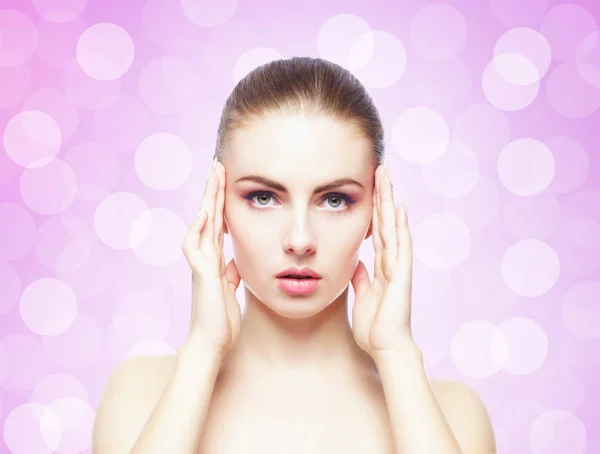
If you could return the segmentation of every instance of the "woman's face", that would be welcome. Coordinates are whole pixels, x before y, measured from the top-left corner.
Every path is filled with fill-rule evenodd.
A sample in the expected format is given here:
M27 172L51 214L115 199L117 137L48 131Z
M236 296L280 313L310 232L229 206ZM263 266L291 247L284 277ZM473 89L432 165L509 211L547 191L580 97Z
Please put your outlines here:
M339 296L347 286L357 266L361 244L371 233L373 179L375 171L369 142L352 127L328 117L297 114L270 114L247 128L237 130L230 135L224 164L226 169L225 211L226 232L230 234L237 267L244 282L252 294L278 314L291 318L307 317L319 312ZM309 267L321 275L317 289L309 295L294 296L280 289L276 275L288 267ZM357 184L347 183L324 191L314 192L321 186L332 183L340 179L354 180ZM261 177L282 186L278 189L264 182L250 181L251 176Z

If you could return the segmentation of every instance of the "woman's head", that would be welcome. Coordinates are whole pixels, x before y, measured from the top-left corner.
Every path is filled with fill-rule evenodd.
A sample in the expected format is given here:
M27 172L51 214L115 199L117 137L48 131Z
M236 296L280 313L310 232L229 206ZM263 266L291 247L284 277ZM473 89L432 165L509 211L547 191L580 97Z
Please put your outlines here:
M219 127L216 155L226 168L225 211L225 232L231 235L235 261L244 282L253 295L276 312L289 318L302 318L321 311L345 290L356 268L361 243L371 235L372 195L375 169L382 161L384 152L383 129L377 110L365 89L351 73L338 65L318 58L297 57L272 62L257 68L239 82L226 102ZM317 290L308 296L294 297L279 289L276 274L289 267L310 267L322 276ZM321 191L317 188L341 179L357 182ZM263 177L262 183L248 177ZM267 180L278 183L279 187L272 187Z

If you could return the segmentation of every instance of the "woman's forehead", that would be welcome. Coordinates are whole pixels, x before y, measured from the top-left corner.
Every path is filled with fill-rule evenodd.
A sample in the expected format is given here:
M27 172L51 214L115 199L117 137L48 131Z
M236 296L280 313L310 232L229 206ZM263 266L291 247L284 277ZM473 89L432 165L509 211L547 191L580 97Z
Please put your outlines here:
M357 135L355 128L328 118L322 117L309 118L300 116L280 116L253 123L247 127L233 131L228 144L228 151L236 165L260 164L272 166L279 162L283 164L294 165L301 164L307 161L313 165L317 162L321 165L340 165L340 161L355 161L359 164L370 161L369 151L371 146L368 140Z

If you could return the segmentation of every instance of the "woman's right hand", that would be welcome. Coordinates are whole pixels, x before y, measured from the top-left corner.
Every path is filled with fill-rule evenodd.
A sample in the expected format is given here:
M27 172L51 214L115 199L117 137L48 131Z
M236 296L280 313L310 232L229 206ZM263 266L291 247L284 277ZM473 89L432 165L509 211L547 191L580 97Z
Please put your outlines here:
M240 282L240 276L234 258L226 265L223 251L224 221L223 211L225 195L225 167L217 160L206 183L199 214L192 223L185 236L182 250L192 271L192 307L190 324L187 342L199 345L222 358L227 354L238 338L241 324L241 309L235 295Z

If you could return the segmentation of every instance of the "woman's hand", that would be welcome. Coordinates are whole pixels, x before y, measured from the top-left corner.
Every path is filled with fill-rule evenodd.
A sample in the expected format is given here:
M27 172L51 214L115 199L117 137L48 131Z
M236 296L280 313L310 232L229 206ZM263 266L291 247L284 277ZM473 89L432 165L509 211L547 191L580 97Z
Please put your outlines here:
M373 217L372 236L375 253L374 278L371 284L366 267L360 260L351 281L356 296L352 313L354 337L358 345L375 359L376 355L414 344L411 329L412 250L412 243L404 203L397 208L393 199L391 176L382 164L375 171L375 186L373 194Z
M233 346L239 335L241 320L241 309L235 295L236 290L240 282L240 276L233 258L226 266L223 252L224 220L225 167L215 159L213 169L205 187L200 212L187 231L182 247L183 252L192 271L192 310L188 337L188 341L205 347L222 358Z

